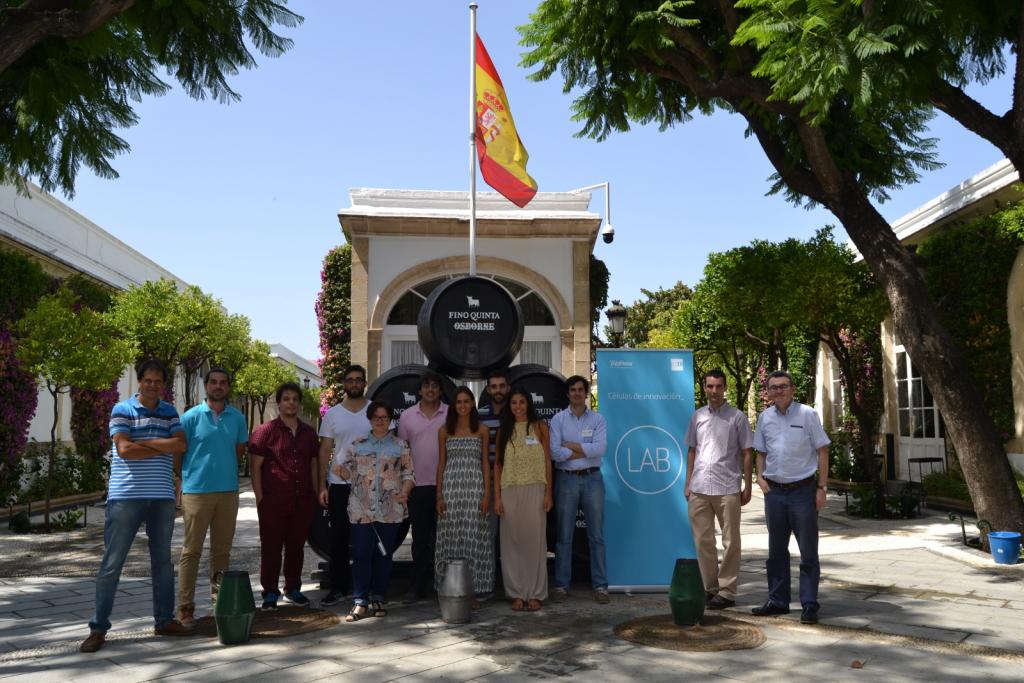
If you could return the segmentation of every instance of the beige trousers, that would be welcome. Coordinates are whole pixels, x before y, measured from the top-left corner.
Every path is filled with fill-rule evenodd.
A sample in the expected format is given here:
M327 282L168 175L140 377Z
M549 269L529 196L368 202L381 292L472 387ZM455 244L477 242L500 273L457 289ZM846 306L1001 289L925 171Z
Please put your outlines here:
M724 598L735 600L740 563L741 546L740 535L741 493L717 496L691 493L688 503L688 511L701 574L707 593L720 595ZM723 557L719 566L715 532L715 522L716 518L722 531Z
M203 547L208 529L210 533L209 575L211 587L211 600L216 600L218 585L214 579L216 572L228 570L230 553L236 526L239 495L237 491L191 494L182 494L184 537L179 565L179 577L178 602L179 608L195 606L195 586Z

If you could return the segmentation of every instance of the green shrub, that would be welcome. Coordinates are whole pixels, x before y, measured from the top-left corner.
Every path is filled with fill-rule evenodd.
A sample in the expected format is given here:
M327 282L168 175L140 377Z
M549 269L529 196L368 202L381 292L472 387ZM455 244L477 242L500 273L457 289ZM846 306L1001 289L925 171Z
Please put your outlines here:
M943 497L967 502L971 500L965 480L959 472L950 470L948 471L930 473L923 478L923 483L925 490L928 495Z
M60 446L57 451L50 494L52 498L56 498L105 490L109 464L106 458L87 458L79 455L66 446ZM27 450L21 470L30 477L28 486L22 490L16 490L18 480L1 482L8 487L17 503L26 503L45 499L46 491L47 463L46 456L50 444L33 442Z
M918 498L910 491L905 491L900 495L885 494L882 515L878 514L876 507L876 492L872 485L862 485L855 487L852 491L852 501L849 505L848 512L853 516L871 518L900 519L913 517L915 509L918 505Z
M832 478L842 481L864 482L872 479L861 463L854 455L853 448L857 447L852 441L851 434L843 430L837 430L829 434L831 441L829 448L829 473Z

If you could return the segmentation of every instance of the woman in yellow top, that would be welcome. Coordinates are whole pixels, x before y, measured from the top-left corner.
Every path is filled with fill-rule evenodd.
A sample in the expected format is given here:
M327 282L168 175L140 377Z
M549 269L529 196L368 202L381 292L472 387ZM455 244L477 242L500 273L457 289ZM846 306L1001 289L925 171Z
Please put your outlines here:
M547 425L537 416L529 392L514 388L500 416L495 467L495 512L501 517L500 544L502 574L506 595L512 599L512 610L538 611L548 593L546 550L546 514L552 507L552 464L549 450Z

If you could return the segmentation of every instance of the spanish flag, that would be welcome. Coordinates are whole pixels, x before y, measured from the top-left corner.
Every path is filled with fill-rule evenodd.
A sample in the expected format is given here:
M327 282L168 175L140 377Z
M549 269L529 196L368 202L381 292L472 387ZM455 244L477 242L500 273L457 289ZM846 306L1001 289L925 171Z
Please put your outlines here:
M526 170L529 156L517 133L505 91L500 78L478 34L476 40L476 147L482 176L487 183L510 201L522 208L536 195L538 185Z

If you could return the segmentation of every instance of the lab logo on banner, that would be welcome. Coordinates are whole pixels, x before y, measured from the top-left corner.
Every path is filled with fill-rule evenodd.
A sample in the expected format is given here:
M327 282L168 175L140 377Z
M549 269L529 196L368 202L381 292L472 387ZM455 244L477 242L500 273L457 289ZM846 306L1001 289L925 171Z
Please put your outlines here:
M657 495L671 488L682 477L684 466L683 452L677 440L666 430L653 425L643 425L632 428L623 435L615 447L614 460L617 474L623 483L634 492L644 495Z

